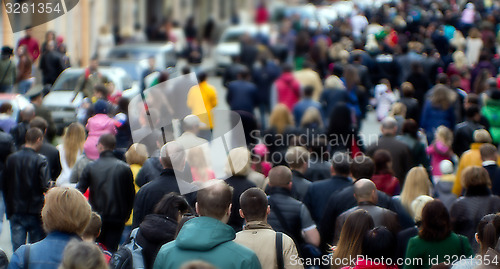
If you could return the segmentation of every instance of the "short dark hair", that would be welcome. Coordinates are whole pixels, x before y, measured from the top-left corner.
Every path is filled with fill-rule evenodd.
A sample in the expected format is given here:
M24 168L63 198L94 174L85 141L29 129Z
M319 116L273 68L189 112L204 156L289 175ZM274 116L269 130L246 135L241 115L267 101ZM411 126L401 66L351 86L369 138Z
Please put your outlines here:
M40 129L35 127L34 129L33 127L27 130L25 137L25 142L28 144L32 144L36 143L39 139L43 139L44 134L43 133Z
M350 171L350 165L352 162L350 156L346 153L341 152L337 152L333 155L332 160L332 165L335 172L340 175L349 175Z
M466 99L469 104L472 104L479 105L479 96L477 94L473 93L469 93L469 95L468 93Z
M101 93L104 97L107 97L109 92L107 88L105 88L107 87L101 84L99 84L94 87L94 91L97 93Z
M98 144L101 144L105 149L110 150L114 150L116 146L116 139L114 135L110 134L104 134L99 137Z
M438 84L442 84L447 85L449 83L449 79L447 74L443 73L441 73L437 75L436 79L436 83Z
M440 241L448 237L451 232L451 225L450 216L447 209L441 201L437 200L427 202L422 211L422 221L421 228L419 234L421 238L427 241Z
M476 105L471 105L466 108L465 113L467 118L472 118L476 116L476 115L480 113L479 107Z
M405 134L407 134L416 139L418 139L418 133L419 127L417 122L413 119L406 119L403 123L402 129L402 133Z
M314 92L314 87L313 87L309 85L305 87L304 90L304 96L307 97L312 97Z
M263 220L266 215L268 206L268 202L266 194L261 189L253 187L247 190L241 194L240 199L240 207L243 212L245 216L246 221L256 221Z
M181 213L183 214L188 213L193 214L194 212L186 200L185 197L173 192L165 194L159 202L155 205L154 210L154 214L162 215L167 217L175 221L177 221L178 214Z
M215 218L219 220L223 218L232 202L233 188L224 181L220 180L213 180L209 186L204 188L200 189L197 194L198 212L201 216L205 216Z
M385 227L381 226L380 227L376 227L368 231L367 232L364 237L362 247L362 254L367 257L373 259L385 257L394 257L396 250L397 242L396 238L393 233Z
M392 158L390 152L384 149L380 149L376 150L373 156L373 159L375 163L375 174L381 174L385 173L394 174L390 166L389 168L389 163L392 162Z
M375 165L372 159L369 157L365 155L357 155L353 160L350 167L350 170L354 179L357 180L364 178L369 179L373 176L375 169Z
M201 82L206 81L207 77L207 74L204 72L200 72L197 77L200 83Z
M43 133L45 133L48 127L48 124L46 120L41 117L37 116L36 116L29 122L29 126L32 128L36 128L40 129Z
M9 102L4 102L4 104L3 102L1 106L0 104L0 113L6 113L10 111L11 109L12 111L12 104Z

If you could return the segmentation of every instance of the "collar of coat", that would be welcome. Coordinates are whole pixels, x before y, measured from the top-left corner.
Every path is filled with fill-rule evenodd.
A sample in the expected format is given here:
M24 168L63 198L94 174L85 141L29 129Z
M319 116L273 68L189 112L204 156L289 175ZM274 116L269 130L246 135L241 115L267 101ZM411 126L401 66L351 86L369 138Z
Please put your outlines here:
M271 229L272 231L272 228L267 222L263 221L250 221L244 226L244 230L262 229Z

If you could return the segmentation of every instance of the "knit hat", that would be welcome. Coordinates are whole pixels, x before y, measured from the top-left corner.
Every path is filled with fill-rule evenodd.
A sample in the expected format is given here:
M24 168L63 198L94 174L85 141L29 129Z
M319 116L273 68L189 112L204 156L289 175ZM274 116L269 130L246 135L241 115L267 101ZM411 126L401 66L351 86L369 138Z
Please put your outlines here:
M108 103L105 101L101 99L99 100L97 100L94 105L94 110L96 114L107 114L108 110Z

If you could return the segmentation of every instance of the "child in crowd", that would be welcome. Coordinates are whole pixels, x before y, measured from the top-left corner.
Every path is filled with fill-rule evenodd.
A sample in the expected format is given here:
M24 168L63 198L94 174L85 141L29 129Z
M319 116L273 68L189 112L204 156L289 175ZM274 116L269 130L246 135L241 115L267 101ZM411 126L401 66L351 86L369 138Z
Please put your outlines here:
M100 216L97 212L92 212L92 215L89 223L85 229L82 235L82 239L87 242L93 243L97 245L101 250L105 258L108 264L110 260L112 255L106 248L103 244L99 243L96 242L96 240L99 236L101 232L102 221Z
M444 126L439 126L435 133L435 139L433 143L427 148L427 154L429 154L431 160L432 172L432 176L439 176L443 173L441 173L439 164L444 160L452 160L454 154L451 148L453 140L453 134L450 129Z
M392 90L389 80L385 79L382 79L379 84L375 86L375 95L377 106L376 111L378 120L381 121L387 116L391 108L392 104L396 102L396 96Z

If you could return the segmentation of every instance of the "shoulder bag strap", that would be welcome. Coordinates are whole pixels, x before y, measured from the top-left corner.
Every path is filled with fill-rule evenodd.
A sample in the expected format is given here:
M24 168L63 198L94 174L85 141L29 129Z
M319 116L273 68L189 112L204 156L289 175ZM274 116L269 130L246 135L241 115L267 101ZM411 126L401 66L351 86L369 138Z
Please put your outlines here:
M283 249L283 244L282 240L283 236L283 233L279 232L276 232L276 241L275 246L276 244L276 249L277 263L278 269L284 269L285 267L284 268Z

